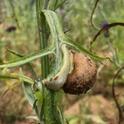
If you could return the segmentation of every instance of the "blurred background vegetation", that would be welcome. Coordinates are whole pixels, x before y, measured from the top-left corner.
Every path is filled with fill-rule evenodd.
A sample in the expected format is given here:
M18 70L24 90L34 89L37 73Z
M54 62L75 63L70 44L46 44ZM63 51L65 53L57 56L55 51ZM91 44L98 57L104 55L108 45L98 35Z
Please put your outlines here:
M34 52L39 49L38 39L37 22L36 18L35 5L35 0L0 0L0 64L10 61L15 59L16 56L8 52L8 49L11 49L23 55ZM111 88L112 79L117 69L114 65L108 62L103 62L104 64L98 64L98 72L97 81L92 91L85 95L77 96L68 95L66 94L63 100L63 107L66 115L68 115L67 118L71 124L117 124L116 119L118 116L117 109L112 99ZM88 49L91 42L98 30L94 29L91 24L90 19L95 0L67 0L63 6L59 9L55 11L57 11L62 21L64 30L68 36L69 36L76 42L82 45ZM22 121L26 115L31 115L32 111L28 105L22 91L19 83L15 80L0 80L0 124L8 124L12 123L21 124L30 124L29 120ZM110 35L107 39L103 34L99 36L97 40L93 45L93 49L98 55L103 56L113 57L120 67L123 65L124 57L124 45L123 41L124 33L124 27L114 27L109 31ZM124 22L124 0L100 0L93 16L93 21L98 28L100 28L104 22L112 23L113 22ZM119 102L122 107L124 106L123 90L124 82L123 83L124 78L123 71L119 76L116 87ZM36 60L34 66L37 72L39 72L40 65ZM7 69L5 69L0 71L0 73L9 73ZM12 72L19 71L16 69L11 69ZM30 75L28 71L25 74Z

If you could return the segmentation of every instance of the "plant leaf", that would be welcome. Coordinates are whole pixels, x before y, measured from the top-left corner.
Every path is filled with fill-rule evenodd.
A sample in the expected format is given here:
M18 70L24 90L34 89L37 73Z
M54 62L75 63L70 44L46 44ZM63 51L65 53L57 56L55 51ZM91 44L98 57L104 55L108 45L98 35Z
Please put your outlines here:
M22 87L24 91L25 95L27 99L31 105L32 107L35 101L34 93L33 92L32 88L32 84L27 82L28 81L24 81L26 80L22 77L26 77L23 73L23 72L20 68L20 72L19 75L21 75L20 80L22 83Z
M53 53L54 48L53 47L49 47L44 50L42 50L36 53L34 53L30 55L29 55L19 58L16 60L7 64L4 64L0 65L0 68L7 68L19 66L23 65L30 62L34 60L45 56L50 54L54 54Z
M27 99L31 105L32 107L35 101L34 93L33 92L31 86L32 85L26 82L23 82L22 85L25 95Z
M97 55L94 53L93 53L90 51L86 49L82 46L76 42L72 41L71 39L67 38L67 40L64 40L64 43L67 44L72 47L79 51L83 52L89 55L95 59L99 61L106 60L108 59L109 61L113 63L113 61L108 57L104 57L106 58L102 57L101 57Z
M1 75L0 73L0 79L18 79L18 77L11 75Z

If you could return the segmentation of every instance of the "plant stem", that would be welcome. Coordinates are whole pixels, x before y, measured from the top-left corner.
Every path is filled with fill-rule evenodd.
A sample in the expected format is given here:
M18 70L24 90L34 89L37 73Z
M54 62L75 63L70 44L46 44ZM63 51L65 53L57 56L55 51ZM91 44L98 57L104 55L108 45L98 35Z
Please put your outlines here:
M37 19L38 27L39 35L40 41L39 39L40 43L40 49L43 49L47 47L47 33L46 22L41 20L44 20L42 19L41 18L41 14L40 16L41 11L43 8L43 1L42 0L38 0L36 1L36 5ZM48 57L43 57L45 58L41 59L41 63L42 73L42 77L44 78L48 75L49 71L48 69L50 68L48 67L49 65Z
M41 113L43 114L43 118L40 118L40 121L44 121L44 124L61 124L61 120L57 108L57 102L56 97L57 97L56 95L57 93L51 90L50 90L43 86L43 104L42 111ZM50 2L48 0L44 1L46 0L36 0L36 6L37 20L39 33L40 41L40 49L43 49L47 47L48 45L48 39L49 33L48 35L48 30L47 26L46 21L42 15L41 17L41 11L42 9L46 9L48 5L46 5ZM49 58L47 57L43 57L45 58L41 59L41 63L42 77L45 78L47 77L50 71L49 66Z

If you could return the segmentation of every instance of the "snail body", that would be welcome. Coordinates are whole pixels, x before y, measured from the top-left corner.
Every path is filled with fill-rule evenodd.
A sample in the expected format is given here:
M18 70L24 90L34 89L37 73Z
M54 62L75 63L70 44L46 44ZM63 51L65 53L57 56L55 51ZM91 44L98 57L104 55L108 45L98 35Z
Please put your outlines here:
M58 73L50 78L44 79L43 82L48 88L54 90L58 90L62 88L64 88L63 89L65 93L74 94L78 94L85 93L94 85L96 77L97 70L96 68L96 64L87 56L82 53L77 52L69 50L65 44L62 44L61 49L61 50L63 54L63 63Z
M63 87L63 86L67 79L68 74L71 73L73 67L72 63L73 64L72 60L73 62L73 57L71 51L70 52L65 44L62 44L61 48L63 55L63 63L61 68L59 72L54 76L49 79L44 79L43 82L47 87L54 90L58 90Z

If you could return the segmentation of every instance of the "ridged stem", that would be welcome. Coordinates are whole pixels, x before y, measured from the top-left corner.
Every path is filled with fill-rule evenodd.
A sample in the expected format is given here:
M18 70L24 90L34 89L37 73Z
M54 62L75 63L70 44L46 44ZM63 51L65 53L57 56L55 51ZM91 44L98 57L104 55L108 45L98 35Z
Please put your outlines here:
M42 122L43 120L44 124L61 124L61 120L57 108L57 102L56 98L57 100L56 92L52 91L45 87L43 87L43 105L42 112L41 112L43 115ZM49 0L36 0L36 7L37 19L39 35L40 49L43 49L47 47L48 45L48 30L46 21L41 15L41 11L42 9L46 9L49 2ZM49 62L50 61L48 57L45 57L41 59L41 64L42 78L46 78L48 75L50 71Z

